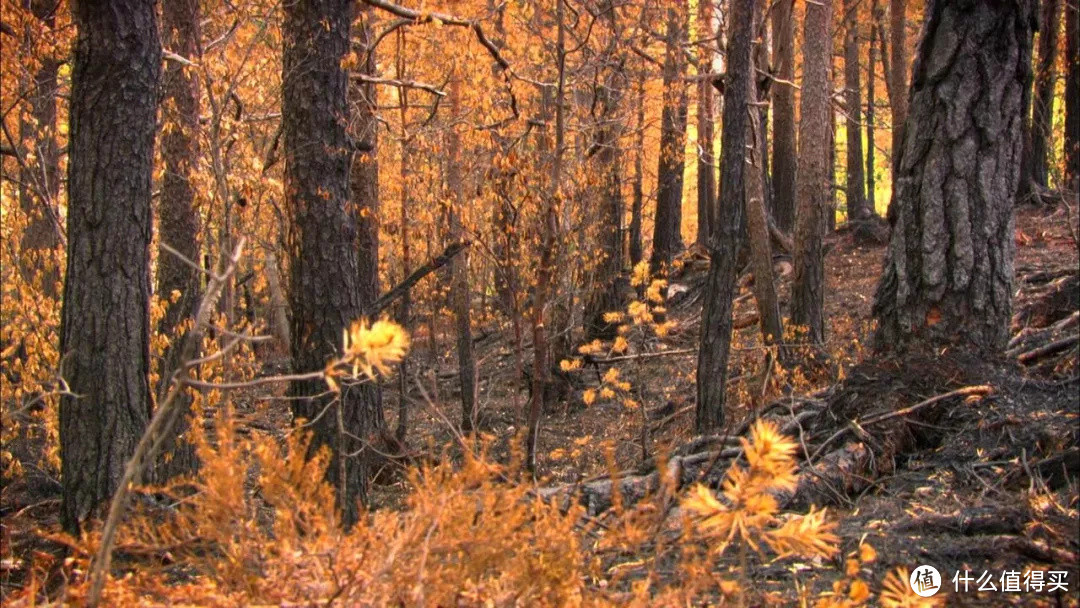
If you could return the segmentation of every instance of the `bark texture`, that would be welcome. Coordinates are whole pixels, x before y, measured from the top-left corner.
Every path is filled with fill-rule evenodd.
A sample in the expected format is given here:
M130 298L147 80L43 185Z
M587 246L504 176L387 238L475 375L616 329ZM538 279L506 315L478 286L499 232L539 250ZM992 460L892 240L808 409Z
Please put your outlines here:
M650 265L655 274L661 267L669 265L675 256L682 248L681 230L683 177L685 154L688 97L684 79L687 64L682 46L687 36L687 7L685 2L679 1L668 4L667 13L666 49L663 70L664 101L661 116L660 149L657 172L658 179L656 213L654 225L653 248Z
M1067 2L1065 7L1066 49L1065 120L1064 149L1066 182L1074 192L1080 190L1080 4L1073 2Z
M866 164L866 180L867 204L870 211L876 215L876 145L875 123L876 117L876 93L875 89L877 81L876 68L876 44L877 29L875 25L880 14L876 0L872 7L872 21L869 28L870 37L868 47L866 131L867 135Z
M349 49L350 3L346 0L313 0L284 4L283 103L282 113L285 166L286 203L292 223L288 239L290 258L293 369L302 371L322 369L338 352L344 330L362 311L356 248L357 236L356 217L349 199L351 143L346 131L349 112L346 74L340 63ZM313 421L311 452L328 448L333 458L326 474L338 490L339 506L346 522L356 521L358 501L365 497L366 479L362 458L345 458L358 450L370 427L371 415L353 388L345 388L336 403L323 413L331 399L315 396L327 390L322 380L291 383L294 417Z
M590 340L597 338L609 339L614 337L615 325L603 321L604 313L621 309L620 287L623 258L622 249L623 233L622 168L620 142L623 130L622 100L627 81L624 69L625 58L618 50L620 33L617 12L611 1L603 4L603 16L609 38L607 47L597 61L606 66L603 84L596 89L596 101L600 111L595 128L595 145L598 150L594 157L597 170L602 177L602 186L599 193L599 242L602 258L599 263L584 315L586 337Z
M196 69L169 59L164 65L162 117L165 126L161 140L161 154L164 167L160 197L158 227L159 243L167 244L190 260L199 261L199 219L191 177L197 166L199 154L199 81ZM182 362L178 360L183 338L181 323L194 314L200 298L200 273L169 252L162 249L158 253L156 290L159 297L172 301L172 292L178 292L178 298L169 304L159 324L159 331L172 340L164 355L158 394L164 394L173 372ZM165 48L196 63L200 60L198 0L171 0L162 6L162 27ZM190 399L185 393L175 434L166 438L155 474L160 480L193 471L196 465L194 449L183 437L188 425Z
M757 112L748 106L751 83L751 51L756 0L731 0L730 16L732 27L728 38L727 72L722 122L720 198L714 203L713 217L717 220L708 241L710 264L706 286L697 374L696 428L700 433L721 428L723 424L732 328L732 311L738 268L737 253L741 245L745 195L744 189L745 149L750 112Z
M361 310L367 310L380 296L379 267L379 231L382 217L378 183L379 179L378 148L378 122L375 116L377 98L375 85L351 81L349 92L350 128L350 142L355 150L352 159L350 175L352 210L356 217L357 277ZM354 21L353 49L362 59L360 70L367 76L376 76L376 52L371 46L374 40L374 11L362 4L355 4L358 16ZM373 381L354 388L355 397L364 411L369 431L384 430L385 424L381 384Z
M772 10L773 44L773 63L777 78L784 82L775 82L772 89L773 134L772 138L773 206L776 224L782 230L790 233L795 224L795 193L797 158L796 153L795 93L794 84L795 70L793 0L780 0Z
M844 86L846 138L846 175L845 196L848 221L865 219L873 212L868 207L864 188L865 180L863 168L862 136L861 85L859 58L858 0L844 0L843 5L845 29L844 48Z
M645 120L644 111L645 105L644 78L637 78L636 106L634 173L632 189L631 218L629 226L629 254L631 267L643 260L642 229L642 211L644 202L643 181L643 165Z
M831 142L829 95L830 91L831 23L831 0L808 4L805 22L799 136L799 169L796 186L798 200L797 221L795 234L794 271L791 300L791 323L808 330L807 340L816 344L824 343L824 264L822 243L831 199L831 176L829 170L829 154L831 147L820 142Z
M908 110L909 93L908 88L908 61L906 23L907 0L890 0L889 41L890 61L891 65L887 76L890 82L890 102L892 114L893 136L893 157L894 165L898 164L897 156L902 150L902 138Z
M1049 154L1052 143L1052 122L1059 33L1061 0L1043 0L1039 31L1038 62L1034 78L1034 94L1032 98L1032 121L1031 128L1030 173L1028 177L1034 185L1044 189L1048 186L1049 166Z
M70 111L68 193L68 257L62 309L60 348L63 359L62 373L72 391L60 400L60 442L63 486L62 521L65 530L76 533L82 520L113 494L149 418L151 405L149 381L149 247L151 236L151 185L161 53L156 6L152 0L114 0L106 2L77 2L73 7L78 34L74 49Z
M697 168L697 232L696 241L700 246L704 246L710 233L708 210L716 194L714 131L714 87L708 79L700 78L697 84L698 101L697 118L698 157ZM712 0L700 0L698 4L698 36L703 39L714 35L712 19ZM698 75L712 72L714 52L713 46L709 44L700 44L698 51Z
M468 271L468 248L454 258L451 264L452 275L450 296L455 319L459 382L462 405L462 431L471 432L474 426L476 407L476 367L471 328L471 308ZM448 133L447 147L448 151L447 174L448 197L451 202L448 212L451 241L460 242L464 237L463 214L460 138L455 127L451 127ZM454 63L450 95L450 112L453 124L458 122L460 106L460 76Z
M776 288L765 198L765 187L763 173L761 169L766 154L762 131L762 122L757 112L752 110L749 114L748 137L748 155L744 178L747 234L750 244L753 279L753 288L764 345L773 345L783 340L782 322ZM750 78L749 87L750 103L757 103L763 96ZM780 353L783 360L785 354Z
M895 221L873 310L879 325L875 340L878 348L902 350L914 343L950 344L984 353L1000 352L1008 341L1015 246L1013 206L1019 176L1025 89L1030 73L1034 16L1031 0L992 2L934 0L930 5L912 76L911 112L906 126L893 206Z

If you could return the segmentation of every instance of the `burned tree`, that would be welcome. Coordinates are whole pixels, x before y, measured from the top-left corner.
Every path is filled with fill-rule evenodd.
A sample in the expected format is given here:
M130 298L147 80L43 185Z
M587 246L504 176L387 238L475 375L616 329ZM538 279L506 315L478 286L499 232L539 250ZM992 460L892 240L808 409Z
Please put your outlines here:
M875 339L879 348L903 350L919 343L952 344L983 353L999 353L1008 340L1015 250L1013 209L1020 169L1025 90L1030 77L1034 16L1031 0L983 2L968 0L935 0L928 7L926 24L913 69L909 114L895 171L897 178L893 207L893 230L873 310L879 325Z
M100 6L82 2L74 3L74 19L79 31L73 58L68 179L68 250L60 332L61 372L71 389L60 400L60 441L63 494L61 517L65 530L76 533L82 521L115 492L125 466L148 422L152 402L148 377L150 356L149 326L151 211L151 187L161 53L156 4L153 0L113 0Z

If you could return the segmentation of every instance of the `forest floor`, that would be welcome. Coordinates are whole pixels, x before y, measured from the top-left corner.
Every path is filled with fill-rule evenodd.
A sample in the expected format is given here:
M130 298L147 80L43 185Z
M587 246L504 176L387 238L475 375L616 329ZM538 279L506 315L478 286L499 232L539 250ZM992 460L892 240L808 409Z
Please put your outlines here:
M1056 338L1075 335L1080 301L1078 246L1066 207L1026 209L1018 213L1014 349L1025 352L1056 343L1047 357L1029 357L1027 366L932 357L902 364L875 361L870 345L871 309L885 246L856 244L853 234L840 229L827 241L826 272L827 350L834 365L815 373L763 380L763 355L752 297L745 283L735 309L736 326L730 372L728 432L776 404L816 395L829 402L846 400L852 417L871 409L897 410L969 385L991 385L993 393L983 399L953 400L927 418L908 420L905 426L873 435L893 443L883 448L890 462L873 464L871 473L850 472L813 500L828 507L838 522L844 555L866 541L878 550L877 581L894 566L935 565L943 574L943 585L951 591L954 572L993 573L998 590L1004 570L1068 570L1069 593L1045 595L976 591L951 596L951 605L1080 605L1080 496L1077 481L1080 470L1080 368L1075 340L1063 348ZM579 389L544 414L537 452L538 486L576 486L621 470L623 475L649 472L657 455L685 454L702 440L694 435L694 380L701 313L700 290L706 263L690 255L681 275L673 281L671 315L677 326L663 342L668 354L620 361L621 378L630 381L646 410L628 409L617 399L585 405ZM477 344L479 391L479 429L493 441L493 454L505 456L511 442L521 440L512 391L518 388L517 402L524 404L529 396L516 380L510 331L490 330ZM439 360L436 385L427 384L427 400L412 392L409 436L414 444L441 445L454 441L446 421L459 418L455 358L448 338L447 351ZM755 564L750 575L764 602L792 603L791 591L804 582L811 566L788 561ZM394 506L404 493L401 479L374 489L373 501ZM585 368L578 373L581 389L597 386L606 368ZM785 305L789 288L790 266L779 262L781 306ZM388 390L385 405L392 419L399 395ZM413 342L422 349L428 340L418 335ZM642 426L647 426L646 450L642 449ZM414 354L420 361L431 355L421 349ZM1020 340L1033 332L1039 343ZM1056 324L1063 329L1036 331Z
M867 541L877 550L875 581L895 566L935 565L949 591L954 571L1000 575L1007 570L1066 570L1068 593L1026 594L974 591L949 596L950 605L1080 605L1080 492L1080 395L1077 332L1080 298L1078 246L1066 207L1027 209L1018 214L1013 357L1025 362L983 362L932 355L901 362L876 359L869 345L871 308L884 248L856 244L853 235L843 229L828 237L826 264L827 349L832 364L808 374L766 374L752 297L746 284L736 304L727 429L719 440L721 446L756 416L774 416L797 432L816 484L793 500L793 508L807 504L828 505L842 541L841 561L833 568L812 568L810 563L753 561L745 575L763 605L792 603L794 590L811 581L820 589L843 571L842 557ZM630 382L641 407L627 408L617 399L584 404L582 390L596 387L608 365L575 371L573 391L543 415L537 453L538 487L581 488L616 471L623 477L645 478L665 456L688 456L718 441L694 436L694 380L701 312L700 288L707 263L692 253L672 283L669 316L675 323L661 350L657 342L627 354L649 356L619 360L621 378ZM410 423L406 443L415 462L437 458L456 440L450 424L461 416L451 337L441 335L438 355L433 357L422 329L413 336L413 367L420 370L408 395ZM511 334L507 327L483 327L476 332L479 390L477 425L495 458L505 459L522 432L515 409L527 403L528 393L516 376ZM58 495L39 489L32 492L3 491L3 558L39 549L43 544L28 539L38 530L55 529ZM248 396L255 405L241 412L252 430L279 434L289 425L288 403L264 392ZM387 464L370 491L375 508L399 508L409 486L397 465ZM394 428L399 396L397 381L390 381L383 397L390 429ZM982 384L991 387L975 398L933 400L936 396ZM869 431L850 424L851 441L836 442L851 418L859 417L868 428L876 415L882 423ZM786 303L791 264L778 263L781 303ZM634 556L623 556L609 568L634 568ZM838 459L860 463L829 468ZM810 454L827 453L810 464Z

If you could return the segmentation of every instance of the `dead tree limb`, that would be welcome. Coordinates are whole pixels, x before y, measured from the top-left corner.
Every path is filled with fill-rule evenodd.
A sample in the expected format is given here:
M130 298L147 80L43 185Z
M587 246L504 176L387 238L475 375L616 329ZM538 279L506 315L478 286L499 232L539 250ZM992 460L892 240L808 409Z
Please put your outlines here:
M450 244L440 255L433 258L423 265L415 270L401 282L381 296L364 311L364 315L370 318L380 313L408 291L421 280L431 273L446 265L459 253L471 245L471 241L466 240Z

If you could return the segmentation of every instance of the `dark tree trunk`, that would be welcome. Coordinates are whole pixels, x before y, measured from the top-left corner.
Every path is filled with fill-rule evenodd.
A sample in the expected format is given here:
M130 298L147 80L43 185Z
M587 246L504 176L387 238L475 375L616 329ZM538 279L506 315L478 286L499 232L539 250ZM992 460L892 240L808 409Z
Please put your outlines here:
M379 268L379 232L381 221L381 209L379 192L378 137L378 122L375 116L377 93L375 85L353 81L349 89L349 108L352 116L350 134L351 140L360 150L353 155L350 171L350 193L353 211L356 217L357 275L361 310L366 310L380 295ZM361 3L356 5L358 11L353 38L353 49L362 59L360 69L365 76L376 76L376 51L369 46L373 43L375 18L373 12ZM364 409L369 431L383 432L385 428L382 387L380 383L371 381L353 389L356 398Z
M727 49L727 75L722 120L720 197L714 204L713 216L717 220L708 241L710 264L706 286L697 374L696 428L700 432L716 430L723 426L732 328L732 304L736 289L737 257L741 242L745 195L744 188L745 149L749 120L748 103L752 77L751 51L756 0L731 0L730 17L731 28Z
M462 405L461 429L467 433L473 431L476 405L476 369L471 328L471 308L468 271L468 248L452 259L451 300L455 318L460 390ZM447 135L447 184L450 203L448 210L449 229L451 241L460 242L464 237L462 215L464 202L462 196L461 157L460 153L461 141L455 126L451 126ZM460 106L460 78L456 62L451 70L450 113L452 123L458 123Z
M772 87L773 134L772 139L773 207L777 226L786 232L790 232L795 224L796 147L795 98L794 80L795 72L793 0L780 0L772 10L773 44L773 64L777 77L781 82L775 82Z
M629 228L629 254L631 266L638 264L643 258L642 231L642 211L644 202L643 183L643 166L644 144L645 118L644 114L645 104L644 84L645 78L641 75L637 80L636 121L634 169L631 216Z
M409 182L409 170L411 161L409 151L414 145L409 129L408 115L409 111L408 87L402 86L398 88L400 102L400 115L402 134L400 142L400 206L399 227L401 242L401 266L403 279L412 267L411 256L410 212L411 202ZM399 391L398 412L395 434L398 443L404 446L408 430L408 357L400 362L398 369L398 387ZM412 290L406 290L401 299L397 314L398 323L407 331L411 329L410 325ZM405 29L399 29L397 34L396 75L399 81L405 81Z
M870 212L876 215L876 156L875 133L876 107L876 49L875 45L877 32L875 25L878 18L879 8L875 0L872 7L872 20L869 28L870 36L868 49L867 90L866 129L867 137L866 164L866 177L867 205Z
M584 314L584 321L587 339L614 338L615 326L602 320L604 313L618 310L621 306L619 283L623 267L622 246L622 219L623 215L621 157L619 144L623 129L621 107L626 79L623 69L625 58L618 54L619 30L616 7L609 1L601 6L610 41L601 60L607 67L603 85L597 88L597 104L600 110L595 143L598 149L595 157L598 173L603 176L600 197L599 230L599 242L602 258L596 271L596 277Z
M749 115L747 151L749 155L749 162L744 176L745 190L746 235L749 239L751 254L751 267L753 275L753 291L758 311L763 343L767 345L777 344L784 338L778 298L776 289L765 199L766 195L765 181L762 166L767 156L762 125L766 124L757 112L751 111ZM755 84L756 78L748 79L750 104L756 103L764 99L765 95ZM786 354L781 350L779 359L786 360ZM763 47L756 47L755 53L763 51Z
M1054 95L1056 80L1056 60L1058 53L1058 34L1060 27L1060 14L1061 0L1043 0L1039 34L1038 62L1034 77L1034 93L1032 100L1031 148L1030 153L1031 171L1028 177L1038 187L1045 189L1048 185L1048 173L1049 153L1052 143L1052 122Z
M32 151L37 159L32 162L24 156L19 175L19 201L21 209L29 220L20 242L25 274L28 279L39 272L43 293L50 297L58 297L57 284L60 278L58 263L53 254L60 242L59 218L56 204L60 185L59 165L60 153L56 138L58 69L60 64L57 58L50 55L41 58L41 63L31 82L22 83L31 88L29 97L31 122L20 117L19 132L20 142L33 141L36 145ZM55 12L59 6L57 0L29 0L27 9L51 31L55 23ZM22 50L27 53L32 52L33 34L27 30Z
M292 358L295 371L321 370L338 352L343 332L362 312L361 292L370 288L371 276L362 287L357 267L357 222L349 200L351 141L346 131L349 112L347 75L340 65L349 48L352 3L345 0L304 1L284 4L283 103L282 107L286 202L292 222L288 243L291 258ZM362 402L356 389L345 388L334 405L324 413L330 398L314 396L327 391L323 380L291 383L294 417L312 422L311 457L318 450L328 447L332 456L326 475L338 490L339 506L346 524L357 520L357 503L365 497L366 477L363 459L345 457L358 451L372 426L372 413Z
M686 68L686 63L682 46L686 37L687 5L683 2L672 2L667 9L667 20L666 47L663 75L664 100L661 121L660 149L657 172L658 183L652 254L650 260L651 269L655 274L663 267L668 266L682 247L681 229L683 176L684 171L688 97L684 79Z
M1015 250L1013 205L1018 183L1025 90L1031 69L1034 11L1030 0L987 2L932 0L912 76L911 110L906 127L894 201L895 222L873 310L878 323L875 345L884 350L902 350L915 343L948 344L987 354L999 353L1008 340Z
M805 23L803 61L804 68L801 96L799 142L799 169L796 188L798 203L794 258L794 274L791 298L791 323L808 331L807 340L815 344L824 343L823 297L824 287L823 235L827 225L826 213L830 210L831 176L829 172L830 146L818 142L831 142L829 94L830 90L831 24L831 0L808 4Z
M196 69L169 59L164 66L163 134L161 140L161 154L164 167L158 221L159 243L167 244L190 260L199 261L199 219L195 201L195 190L191 180L199 158L199 82ZM175 291L180 296L168 306L159 324L159 332L172 338L164 356L157 394L164 395L173 372L182 362L177 360L183 343L182 321L194 315L199 299L200 274L196 270L163 248L158 252L157 294L170 302ZM200 53L198 0L170 0L162 6L162 24L165 47L198 64ZM187 429L190 399L185 395L176 432L165 440L155 475L161 480L193 471L197 465L193 446L182 437Z
M845 193L848 221L861 220L869 217L871 211L868 207L864 190L865 180L863 168L861 103L861 84L859 60L858 13L858 0L844 0L843 5L845 25L844 54L844 68L846 123L846 178Z
M1080 190L1080 3L1069 1L1065 5L1066 49L1065 120L1064 149L1066 182L1074 192Z
M60 442L63 486L62 523L67 532L77 532L83 519L113 494L149 418L151 406L149 380L149 247L152 229L151 188L161 54L156 5L152 0L114 0L102 3L77 2L72 9L79 34L74 49L70 111L68 194L68 257L62 309L60 351L63 358L62 374L71 389L60 401Z
M696 241L699 246L705 246L711 230L709 224L708 210L716 196L714 132L714 110L713 85L708 79L700 78L697 84L698 91L698 119L697 130L698 142L697 191L697 230ZM698 5L698 23L699 37L705 38L713 35L712 22L712 0L699 0ZM714 54L713 45L703 44L699 46L698 75L711 73Z
M893 129L893 159L894 165L898 164L898 155L901 151L901 144L908 108L908 62L906 24L906 16L907 0L890 0L889 43L891 69L887 76L890 81L890 100Z

